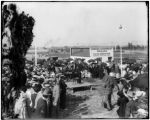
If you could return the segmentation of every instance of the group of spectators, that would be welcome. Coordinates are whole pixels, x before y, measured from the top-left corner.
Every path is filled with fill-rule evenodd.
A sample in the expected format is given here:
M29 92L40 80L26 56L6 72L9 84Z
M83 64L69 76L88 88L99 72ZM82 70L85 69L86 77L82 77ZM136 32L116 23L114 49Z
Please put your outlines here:
M119 107L117 111L118 116L121 118L147 118L148 116L148 67L147 69L148 65L146 64L141 64L137 65L137 63L135 63L131 65L127 64L124 64L122 67L122 73L121 75L119 71L117 72L113 71L113 70L108 73L108 69L105 69L105 74L103 79L105 83L104 87L105 89L105 94L103 102L103 106L108 109L108 111L112 110L114 106L112 104L112 100L111 98L114 92L114 89L116 89L117 96L117 100L116 102Z
M4 86L9 86L8 78L10 74L8 69L4 67L5 71L5 74L2 74L3 90L5 93L1 94L8 97L2 97L2 102L4 103L2 108L3 112L7 112L10 110L10 106L13 110L14 118L57 118L59 109L66 110L66 90L67 88L66 81L73 79L77 79L77 83L82 83L82 79L87 76L85 74L90 74L88 77L96 77L104 80L105 84L105 100L104 106L109 110L113 109L111 102L111 98L113 91L116 85L118 92L118 96L119 96L117 104L120 106L117 112L119 116L124 118L130 115L129 111L136 111L134 110L126 110L130 108L126 106L136 105L133 101L138 100L133 97L131 101L127 94L131 86L128 83L134 79L139 75L147 73L148 65L146 64L139 64L135 63L131 64L125 64L122 66L122 73L121 75L120 64L112 62L103 63L99 60L92 62L87 63L80 59L78 60L73 60L66 62L68 63L63 63L58 67L55 62L50 63L46 66L43 64L39 64L36 66L30 63L26 63L25 71L27 76L27 81L25 86L21 88L21 89L17 94L13 92L13 88L10 93L7 93L8 88ZM141 90L137 89L132 91L135 95L135 91L141 92Z
M66 90L67 86L65 83L64 78L65 78L63 74L59 72L60 73L55 74L54 76L49 74L48 70L47 70L41 66L37 65L39 66L34 67L34 65L28 64L26 64L26 68L25 70L27 77L27 81L25 86L23 87L16 93L13 88L10 90L8 89L9 85L9 78L5 77L3 77L3 85L5 84L5 86L3 86L2 90L5 93L2 93L2 98L4 99L2 105L2 113L8 113L13 112L11 117L16 118L26 119L29 118L57 118L59 109L65 110L66 106ZM3 68L7 71L8 71L8 67Z
M51 81L48 79L42 80L42 77L36 76L38 75L33 75L33 76L32 80L28 80L26 87L24 87L21 89L20 96L16 101L15 105L14 110L15 115L18 115L18 118L57 118L59 109L65 109L66 107L65 102L66 104L66 88L67 86L64 81L64 76L61 74L57 74L55 78ZM53 83L50 83L51 82Z

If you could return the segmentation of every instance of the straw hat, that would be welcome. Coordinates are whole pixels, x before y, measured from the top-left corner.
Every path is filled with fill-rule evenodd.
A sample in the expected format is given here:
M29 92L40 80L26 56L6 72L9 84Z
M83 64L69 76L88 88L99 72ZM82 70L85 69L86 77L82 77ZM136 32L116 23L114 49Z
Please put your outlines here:
M33 75L33 78L39 78L39 76L37 75Z
M43 87L47 87L51 85L49 84L50 82L47 78L43 83Z
M39 85L39 83L35 81L31 81L30 84L33 86L31 87L35 87L38 83Z
M50 84L48 83L43 83L43 87L45 88L46 87L50 87Z
M115 75L112 71L111 73L110 71L109 76L114 77L115 77Z
M49 81L54 81L56 79L53 78L49 78Z
M134 75L136 75L136 72L134 71L131 73Z

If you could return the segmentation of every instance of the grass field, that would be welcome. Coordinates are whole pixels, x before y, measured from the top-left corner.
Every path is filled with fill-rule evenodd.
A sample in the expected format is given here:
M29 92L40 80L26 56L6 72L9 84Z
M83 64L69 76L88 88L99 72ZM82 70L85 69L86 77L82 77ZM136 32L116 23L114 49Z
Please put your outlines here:
M148 58L148 52L145 50L133 50L135 51L131 50L125 50L123 53L123 58L136 59L142 59L147 60ZM38 59L42 58L40 59L44 59L54 56L56 56L61 59L68 58L70 57L70 53L49 53L45 51L38 51ZM34 59L34 51L30 52L26 55L27 60L28 58L30 61L33 57ZM114 59L119 59L120 57L120 52L114 52Z

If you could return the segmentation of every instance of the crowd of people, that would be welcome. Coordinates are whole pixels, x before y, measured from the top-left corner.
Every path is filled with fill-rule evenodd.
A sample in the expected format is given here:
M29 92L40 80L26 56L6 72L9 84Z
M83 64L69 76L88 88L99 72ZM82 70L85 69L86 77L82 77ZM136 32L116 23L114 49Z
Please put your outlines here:
M51 77L51 79L48 78L50 78L48 74L42 74L42 69L41 69L38 67L36 67L35 70L32 71L32 75L27 73L27 82L25 86L21 88L21 89L18 94L18 96L15 96L15 102L13 103L9 101L11 100L7 97L4 101L8 106L5 106L5 105L2 107L4 112L9 112L10 106L8 105L13 104L13 111L15 116L13 117L18 118L46 118L57 117L58 111L60 109L65 109L66 107L65 103L66 95L66 88L67 86L64 81L64 75L60 73L56 74L55 77ZM10 96L13 96L13 90L10 91L12 91L11 94L7 94ZM6 97L1 97L4 98Z
M85 74L91 74L87 77L96 77L104 80L105 84L104 86L105 90L105 98L104 107L110 110L114 109L111 103L111 98L114 88L116 87L118 91L118 98L117 103L119 107L117 112L119 116L125 118L129 118L131 114L133 115L135 111L145 112L144 117L147 116L147 112L148 107L147 106L137 109L136 107L141 105L138 100L145 98L147 94L143 87L142 89L137 87L131 90L131 84L128 84L140 75L144 74L148 72L148 64L139 64L135 63L131 64L124 64L122 67L122 75L121 73L120 64L115 63L111 62L104 63L99 60L92 62L87 63L80 59L78 60L71 60L60 64L63 64L58 67L56 63L57 61L50 62L46 66L43 64L39 64L36 66L33 64L27 62L26 65L25 70L27 77L27 81L25 86L21 88L21 89L17 94L13 93L13 89L9 90L12 92L7 93L9 85L9 75L10 77L9 71L7 67L3 67L3 68L2 79L3 84L2 89L3 93L2 94L2 99L3 104L2 111L5 113L9 112L13 112L15 118L57 118L59 109L65 110L67 106L66 105L66 93L67 87L66 82L72 79L76 79L78 84L82 83L82 79L88 76ZM128 95L131 94L133 95Z
M107 69L105 69L105 75L103 79L105 83L104 87L105 89L105 96L103 102L104 107L108 109L108 111L112 110L114 106L112 105L111 100L112 95L115 88L116 88L117 92L117 100L116 102L119 107L117 111L119 118L147 118L148 116L148 74L148 68L147 64L140 64L139 66L135 63L130 66L129 64L124 65L122 69L122 74L120 74L119 70L118 72L110 71L109 75Z

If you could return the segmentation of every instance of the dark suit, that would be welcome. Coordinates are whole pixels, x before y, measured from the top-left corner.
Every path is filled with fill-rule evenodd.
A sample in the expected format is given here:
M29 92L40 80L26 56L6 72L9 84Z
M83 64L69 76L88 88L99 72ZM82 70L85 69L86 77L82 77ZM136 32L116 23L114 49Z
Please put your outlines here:
M136 114L137 109L138 111L138 101L136 100L133 100L129 101L126 105L125 114L125 118L130 118L131 113L134 118L134 114Z
M83 66L80 64L75 64L75 73L76 75L74 76L78 77L77 82L77 83L81 83L81 71L83 70Z
M47 112L47 101L45 100L41 97L37 102L37 107L35 113L35 118L47 118L48 114L47 116L48 113Z
M105 86L104 84L105 90L105 102L107 106L107 109L110 110L112 109L111 98L115 84L115 79L114 78L109 76L110 75L105 75L104 78Z
M104 70L102 64L101 64L97 66L98 74L100 79L102 79L104 76Z
M120 118L125 118L125 113L126 105L129 101L127 97L124 96L123 91L120 91L116 94L119 96L120 96L117 102L117 103L119 107L119 110L118 108L117 112Z
M66 88L67 86L63 80L60 80L60 84L59 82L60 86L60 108L65 109L66 105Z

